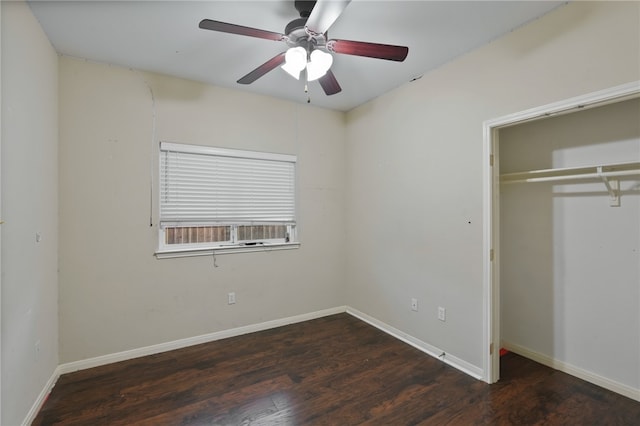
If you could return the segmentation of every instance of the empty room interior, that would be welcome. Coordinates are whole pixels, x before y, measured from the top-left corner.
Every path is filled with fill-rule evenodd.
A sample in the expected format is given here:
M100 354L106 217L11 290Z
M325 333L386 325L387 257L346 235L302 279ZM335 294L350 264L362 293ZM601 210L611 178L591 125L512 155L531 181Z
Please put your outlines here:
M590 424L634 424L640 417L640 1L539 2L337 1L68 2L1 1L0 278L0 424L526 424L573 424L554 388L528 386L518 400L518 379L541 364L545 380L575 380L576 401L595 400ZM78 396L55 396L85 380L87 396L106 388L133 417L119 417L118 404L82 407L88 420L53 404L81 404ZM125 390L112 380L120 364L139 383L156 370L167 390L143 390L128 382ZM164 399L186 401L173 415ZM294 56L302 51L303 65L293 72ZM319 78L314 74L320 61L328 61ZM437 399L446 381L450 398ZM613 408L600 412L598 397ZM448 407L457 398L467 409ZM187 386L174 397L170 386ZM305 399L325 402L311 409ZM508 402L491 399L510 392ZM368 370L374 376L355 381Z

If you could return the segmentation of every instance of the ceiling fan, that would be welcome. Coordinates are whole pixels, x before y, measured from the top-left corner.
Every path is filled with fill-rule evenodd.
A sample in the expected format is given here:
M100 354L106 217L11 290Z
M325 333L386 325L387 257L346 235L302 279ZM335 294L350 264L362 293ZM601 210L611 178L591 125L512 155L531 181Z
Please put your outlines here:
M342 89L330 68L333 60L332 53L360 56L403 62L408 53L408 47L348 40L328 39L327 31L352 0L319 0L317 1L295 1L294 6L301 16L287 24L284 34L207 19L203 19L199 24L199 28L215 31L285 42L289 48L264 63L238 80L238 84L250 84L272 70L279 66L298 80L304 70L307 83L317 79L327 96L339 93Z

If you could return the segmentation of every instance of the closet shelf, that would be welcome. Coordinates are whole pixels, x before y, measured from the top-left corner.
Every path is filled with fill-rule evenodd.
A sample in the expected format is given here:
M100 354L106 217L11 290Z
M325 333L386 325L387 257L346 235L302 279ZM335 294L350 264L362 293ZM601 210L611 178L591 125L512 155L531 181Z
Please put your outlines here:
M577 180L601 180L605 185L609 194L611 206L620 206L620 200L619 179L630 176L640 176L640 162L630 162L595 166L563 168L535 170L522 172L510 173L500 175L500 182L504 184L548 182L576 181Z

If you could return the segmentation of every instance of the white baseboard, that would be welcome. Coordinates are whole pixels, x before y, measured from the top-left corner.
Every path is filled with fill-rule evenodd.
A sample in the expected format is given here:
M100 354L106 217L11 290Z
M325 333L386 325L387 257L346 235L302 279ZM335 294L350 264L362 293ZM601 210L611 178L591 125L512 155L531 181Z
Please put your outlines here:
M503 342L502 347L510 351L549 367L566 373L632 399L640 402L640 390L607 378L540 353L529 349L520 345L508 342Z
M61 374L60 371L60 366L58 366L53 373L45 385L32 406L23 422L22 421L22 426L29 426L35 419L40 409L46 400L54 386Z
M250 325L164 343L120 352L62 364L57 367L29 411L22 425L27 426L32 423L59 378L63 374L136 358L182 348L208 342L274 328L319 318L340 313L346 312L346 305L309 313Z
M314 312L235 328L154 345L134 349L63 364L59 367L62 374L141 357L183 348L191 346L260 331L319 318L339 313L346 312L346 306L342 306Z
M60 375L68 373L164 352L223 339L297 323L345 312L368 323L386 333L432 356L477 379L482 380L483 370L448 353L443 358L439 357L444 351L405 333L353 308L345 306L337 307L309 313L221 331L159 344L134 349L77 361L62 364L57 367L35 402L24 421L22 425L30 425L57 381Z
M448 353L441 357L444 351L439 348L422 341L366 314L348 306L342 306L333 308L231 329L125 351L58 365L31 408L22 424L26 426L31 424L60 376L67 373L140 357L237 336L310 320L345 312L363 321L437 359L481 381L484 373L482 369ZM503 348L531 359L542 364L569 374L640 402L640 390L598 375L547 356L516 344L503 341Z
M450 354L438 348L420 340L389 325L351 307L347 307L346 312L353 316L362 320L390 335L447 364L479 380L482 380L484 370ZM440 356L444 353L443 357Z

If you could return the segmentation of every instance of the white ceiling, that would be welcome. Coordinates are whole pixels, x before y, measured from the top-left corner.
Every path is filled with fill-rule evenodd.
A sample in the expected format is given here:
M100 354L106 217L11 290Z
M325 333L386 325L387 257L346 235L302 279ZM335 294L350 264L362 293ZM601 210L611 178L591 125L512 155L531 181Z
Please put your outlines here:
M29 1L30 6L55 49L61 54L180 77L225 87L306 103L304 84L277 68L250 85L236 84L238 79L277 54L287 49L285 43L199 29L197 24L205 18L282 33L288 21L299 17L292 0L252 1L49 1ZM323 107L343 111L349 110L413 79L546 13L565 2L556 1L399 1L353 0L330 29L328 38L334 38L409 46L408 58L403 63L360 57L334 54L333 71L343 91L333 96L326 96L317 82L309 83L311 103Z

